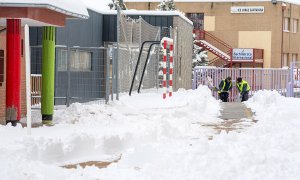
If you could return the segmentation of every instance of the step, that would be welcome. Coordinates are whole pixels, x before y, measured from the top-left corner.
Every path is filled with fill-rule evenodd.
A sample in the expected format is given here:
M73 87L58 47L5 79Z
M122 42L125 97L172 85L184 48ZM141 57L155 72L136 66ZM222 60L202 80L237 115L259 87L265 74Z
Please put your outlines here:
M205 48L210 50L216 53L223 55L225 58L230 59L229 55L222 51L216 47L212 45L206 41L202 40L196 42L200 43L201 46L205 47Z

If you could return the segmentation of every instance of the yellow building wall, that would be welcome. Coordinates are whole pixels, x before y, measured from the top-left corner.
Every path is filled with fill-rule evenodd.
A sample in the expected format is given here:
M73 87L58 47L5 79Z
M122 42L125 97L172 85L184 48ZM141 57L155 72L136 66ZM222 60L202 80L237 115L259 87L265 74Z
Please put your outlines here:
M253 48L264 49L264 68L270 68L271 66L271 48L272 36L272 32L270 31L239 31L238 34L238 48Z
M215 31L215 16L204 16L204 23L205 21L204 26L204 30L207 31Z
M255 40L252 39L248 42L238 37L244 34L239 35L239 32L253 32L254 34L257 32L271 32L272 37L271 40L271 52L266 48L265 58L271 58L271 62L267 59L264 67L280 68L282 64L282 53L288 54L288 62L292 61L292 55L296 53L300 62L300 50L299 46L300 42L300 5L294 4L286 3L286 9L282 12L282 3L278 1L278 3L274 4L269 1L250 1L248 2L244 1L238 2L222 1L218 2L196 1L181 1L176 3L176 8L185 13L204 13L205 20L204 21L204 28L211 33L234 48L238 47L240 43L250 44L246 48L252 48L252 44L258 47L265 46L265 40L261 43L249 43ZM231 13L230 8L234 6L263 6L265 9L264 13L250 14L245 13L239 14ZM159 2L127 2L126 4L128 8L139 9L144 9L142 10L150 9L152 10L156 9ZM294 19L298 20L298 30L295 34L291 30L288 32L283 32L282 22L283 18L289 18L290 22L289 26L292 28L292 24ZM267 37L260 36L261 39L266 39ZM268 56L270 52L271 56Z

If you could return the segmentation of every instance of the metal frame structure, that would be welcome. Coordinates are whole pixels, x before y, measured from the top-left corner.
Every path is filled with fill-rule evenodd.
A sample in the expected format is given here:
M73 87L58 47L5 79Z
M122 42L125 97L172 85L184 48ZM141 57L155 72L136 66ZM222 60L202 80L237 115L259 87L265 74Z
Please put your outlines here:
M156 43L152 43L149 48L148 51L145 64L144 65L144 66L141 78L138 89L138 93L140 93L140 90L143 80L146 69L149 59L150 53L152 49L153 46L161 43L157 42Z
M146 62L149 57L148 55L149 55L151 48L152 44L158 44L161 42L159 41L144 41L141 46L140 49L138 58L134 73L132 78L131 87L130 85L129 95L131 96L132 91L135 79L137 73L137 69L138 69L141 57L142 52L144 47L146 44L150 44L150 46L148 52ZM142 74L142 78L143 80L143 76ZM140 85L139 88L140 90ZM145 70L145 67L144 68ZM144 74L144 71L143 72Z

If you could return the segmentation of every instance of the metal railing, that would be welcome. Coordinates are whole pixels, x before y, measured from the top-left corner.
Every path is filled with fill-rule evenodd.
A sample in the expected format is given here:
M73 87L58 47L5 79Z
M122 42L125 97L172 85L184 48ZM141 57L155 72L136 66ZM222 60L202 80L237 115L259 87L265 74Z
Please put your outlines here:
M232 52L233 48L228 44L219 38L212 34L206 31L202 30L195 29L194 32L196 35L194 44L195 43L199 46L206 48L209 51L217 56L209 62L209 65L213 65L219 67L232 67L233 63L243 63L243 61L233 61L232 58ZM259 49L253 48L253 67L255 67L254 63L262 63L264 58L264 51L263 49ZM221 53L216 50L216 48L229 56L231 58L225 58ZM203 42L204 41L209 43L209 45L207 45ZM198 41L200 40L204 40L202 41Z
M41 96L42 88L41 90L42 84L42 75L40 74L31 74L31 102L32 106L39 106L41 102Z
M229 64L230 62L227 61L217 56L216 57L209 61L208 64L209 65L213 65L217 67L223 67ZM232 50L230 50L225 53L229 55L230 55L231 51Z
M194 90L200 85L207 85L213 89L213 87L217 87L223 78L224 79L229 76L233 79L233 88L229 96L229 101L236 101L238 97L238 92L235 86L235 81L237 77L241 77L248 82L251 88L250 93L249 92L250 97L256 92L260 90L275 90L284 96L288 96L288 89L287 89L289 82L289 75L290 73L288 69L277 69L255 68L214 68L198 67L194 69L193 88ZM212 91L214 97L218 98L218 91Z
M212 45L224 52L226 52L230 53L230 49L232 49L232 47L228 44L219 38L208 32L203 30L194 30L196 35L196 40L204 40L208 42ZM230 55L229 53L228 55Z

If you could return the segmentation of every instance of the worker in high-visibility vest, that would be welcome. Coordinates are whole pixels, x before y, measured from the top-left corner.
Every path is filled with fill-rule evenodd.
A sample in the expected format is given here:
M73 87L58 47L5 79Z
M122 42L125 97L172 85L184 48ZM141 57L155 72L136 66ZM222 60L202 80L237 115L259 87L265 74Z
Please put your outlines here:
M223 102L228 102L229 92L232 88L232 86L231 77L227 77L226 79L221 80L220 84L219 85L219 89L218 93L220 98Z
M240 76L239 78L238 76L236 85L238 90L240 94L240 96L241 102L246 101L248 100L249 96L250 87L247 81L243 80Z

